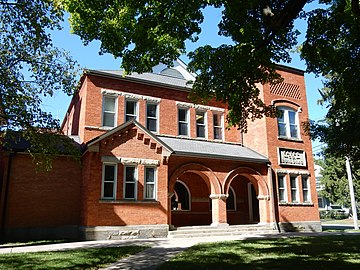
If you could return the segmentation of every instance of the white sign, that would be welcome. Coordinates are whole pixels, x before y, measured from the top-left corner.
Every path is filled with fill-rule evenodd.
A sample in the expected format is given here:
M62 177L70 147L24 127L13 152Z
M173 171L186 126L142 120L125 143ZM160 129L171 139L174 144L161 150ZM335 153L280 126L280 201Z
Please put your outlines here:
M305 167L306 165L305 152L301 150L297 150L289 149L279 148L279 164L281 165L285 165L300 166Z

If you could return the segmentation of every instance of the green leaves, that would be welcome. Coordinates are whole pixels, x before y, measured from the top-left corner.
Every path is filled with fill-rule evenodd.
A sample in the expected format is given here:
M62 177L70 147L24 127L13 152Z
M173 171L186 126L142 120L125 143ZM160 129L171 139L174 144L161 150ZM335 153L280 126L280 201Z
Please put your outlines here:
M75 88L76 64L66 52L53 46L49 31L61 28L59 23L62 19L63 12L49 0L19 0L17 1L1 1L0 6L0 60L1 64L0 75L0 110L1 124L0 131L15 130L21 131L29 140L39 140L38 133L52 133L57 132L59 125L58 120L53 119L51 115L42 110L42 97L51 96L58 91L63 91L69 95L73 95ZM31 150L39 154L47 152L49 145L45 144Z
M185 41L196 41L201 30L201 24L203 20L203 9L208 6L213 6L222 10L222 18L219 24L219 35L231 37L234 45L224 45L214 48L208 46L200 47L188 54L190 60L189 69L198 74L191 95L192 99L197 102L202 102L214 98L228 104L230 112L227 119L230 126L236 126L244 132L247 128L247 121L266 116L275 116L275 111L273 107L264 104L259 97L260 91L257 87L259 83L269 83L274 84L280 82L280 77L276 74L274 62L290 62L289 50L296 44L297 31L293 29L293 22L307 1L303 0L273 1L248 0L240 1L218 1L198 0L194 1L174 0L150 1L118 1L112 0L95 2L87 0L63 0L64 6L71 15L70 21L73 31L81 37L85 44L93 40L98 40L102 43L100 53L110 53L117 57L122 57L122 66L126 72L147 72L160 62L169 65L178 57L186 52Z
M360 84L360 26L359 17L353 13L351 6L351 1L332 1L331 5L324 8L319 8L309 13L308 22L307 38L302 47L301 52L302 57L306 60L308 67L308 71L321 75L325 77L324 87L321 91L322 99L320 102L327 105L329 110L323 123L314 123L312 127L312 134L328 145L328 151L341 156L348 155L356 159L360 159L360 105L359 107L360 93L357 86Z

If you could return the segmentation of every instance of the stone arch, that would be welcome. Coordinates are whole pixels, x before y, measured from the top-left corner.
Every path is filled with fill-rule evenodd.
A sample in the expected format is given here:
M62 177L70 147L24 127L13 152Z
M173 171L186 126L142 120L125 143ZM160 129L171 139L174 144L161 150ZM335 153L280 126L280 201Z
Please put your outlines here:
M238 167L228 173L225 179L223 187L223 192L224 194L228 194L228 192L230 185L232 181L235 177L240 175L246 177L253 185L257 194L258 199L269 199L270 197L269 188L266 182L266 181L261 174L257 171L251 168L247 167Z
M209 168L199 163L188 163L181 166L175 170L172 174L169 179L169 192L173 192L175 184L178 178L182 175L188 172L190 172L196 174L202 178L205 182L209 189L212 195L213 194L220 194L221 192L221 185L219 180L212 170Z

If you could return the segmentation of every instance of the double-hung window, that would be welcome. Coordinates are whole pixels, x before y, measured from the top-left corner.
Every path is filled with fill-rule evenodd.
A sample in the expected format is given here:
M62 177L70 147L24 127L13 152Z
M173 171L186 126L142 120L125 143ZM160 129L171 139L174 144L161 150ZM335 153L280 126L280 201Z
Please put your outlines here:
M146 123L147 129L151 131L156 133L158 128L158 108L157 110L158 105L155 103L147 103L146 106Z
M178 134L184 136L188 136L189 134L189 119L188 115L189 113L188 109L184 108L178 108Z
M308 179L309 180L308 176L304 175L301 177L302 181L302 185L303 197L303 201L306 202L310 202L309 187L309 183Z
M156 169L153 167L145 167L145 193L144 198L147 199L156 199Z
M298 139L299 137L298 113L296 111L289 108L283 107L281 107L277 109L279 110L281 115L278 118L278 135L281 137L291 138Z
M291 196L291 201L294 202L299 202L298 195L298 189L297 176L293 175L290 175L290 180Z
M135 100L126 100L125 105L125 120L126 122L132 119L137 120L137 101Z
M205 138L206 136L206 128L205 115L206 115L204 111L196 111L196 136L199 138Z
M107 127L115 127L116 123L116 103L117 98L115 97L107 96L103 96L103 105L102 122L102 126Z
M117 172L117 165L115 164L103 164L102 185L102 199L111 199L115 200L116 198L116 192Z
M135 199L137 198L136 194L137 196L137 171L135 166L125 166L124 169L124 199Z
M214 135L214 139L218 140L222 140L223 138L223 125L222 114L216 113L213 116L213 123Z
M285 202L287 201L286 190L286 179L285 175L278 175L278 190L279 198L279 202Z

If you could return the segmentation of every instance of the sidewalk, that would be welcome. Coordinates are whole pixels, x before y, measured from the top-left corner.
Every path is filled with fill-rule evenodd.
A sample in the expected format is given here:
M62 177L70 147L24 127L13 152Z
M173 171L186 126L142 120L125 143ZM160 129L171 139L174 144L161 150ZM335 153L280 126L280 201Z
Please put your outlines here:
M156 269L159 265L170 259L180 252L198 243L238 240L265 238L283 238L303 236L337 235L352 234L359 234L359 232L354 232L350 233L346 232L322 232L320 233L282 233L270 235L255 235L220 237L186 238L175 238L171 239L167 238L147 239L117 240L88 241L35 246L10 246L4 245L0 246L0 254L11 253L33 252L50 251L75 249L84 248L92 248L111 247L135 245L147 245L151 247L141 252L128 257L110 265L102 270L128 269L135 270L141 269L148 270Z

